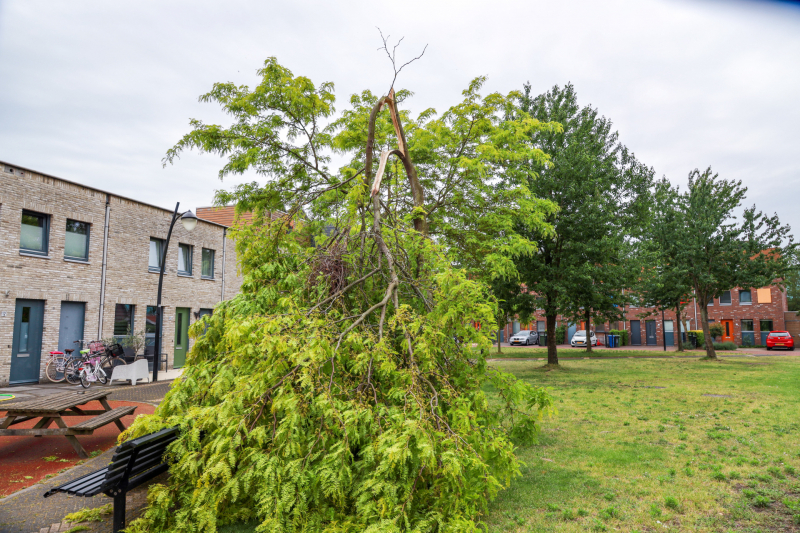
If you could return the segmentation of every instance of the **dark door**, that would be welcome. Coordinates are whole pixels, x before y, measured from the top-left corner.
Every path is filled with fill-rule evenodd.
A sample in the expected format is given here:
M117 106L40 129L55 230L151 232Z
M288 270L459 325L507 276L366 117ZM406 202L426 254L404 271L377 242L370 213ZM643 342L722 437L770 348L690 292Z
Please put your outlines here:
M190 308L176 308L175 329L174 356L173 364L173 368L180 368L184 366L188 347L188 332Z
M656 330L656 324L655 320L646 320L646 345L657 345Z
M631 320L631 337L630 341L632 345L641 345L641 339L640 320Z
M75 341L84 339L85 302L68 302L64 301L61 305L61 310L58 345L58 350L63 352L66 349L75 349L79 348Z
M16 303L10 375L10 384L34 383L39 381L43 325L44 301L38 300L26 300L18 299Z

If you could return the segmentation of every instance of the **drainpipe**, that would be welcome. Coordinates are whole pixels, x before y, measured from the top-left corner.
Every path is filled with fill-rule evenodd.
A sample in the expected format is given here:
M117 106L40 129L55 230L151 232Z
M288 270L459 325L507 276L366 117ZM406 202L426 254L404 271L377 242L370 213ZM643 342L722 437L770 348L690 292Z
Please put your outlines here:
M225 273L226 251L226 242L227 240L226 236L227 228L223 228L223 233L222 266L222 275L221 292L221 296L220 301L224 301L225 279Z
M103 250L102 256L101 279L98 329L97 340L102 338L104 310L104 303L106 279L107 257L107 251L110 213L110 194L106 194L105 220L104 225Z

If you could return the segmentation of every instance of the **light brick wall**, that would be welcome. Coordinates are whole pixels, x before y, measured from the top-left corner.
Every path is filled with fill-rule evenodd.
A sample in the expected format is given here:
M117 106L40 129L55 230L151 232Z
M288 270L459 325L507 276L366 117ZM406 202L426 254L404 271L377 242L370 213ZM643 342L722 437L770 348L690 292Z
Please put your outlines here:
M15 304L18 298L45 300L45 305L41 365L42 376L47 353L58 345L61 301L86 302L84 340L112 336L116 303L135 304L134 330L144 330L146 306L156 304L158 274L148 271L150 237L166 238L172 212L109 194L110 207L103 331L98 335L106 193L0 162L0 386L9 383ZM175 224L167 256L163 293L165 312L163 351L167 356L168 367L172 368L176 306L190 308L190 323L195 321L194 313L203 308L212 308L222 299L223 245L225 240L225 300L233 297L240 288L234 243L223 237L224 227L200 220L193 232L187 232L179 222ZM49 258L24 256L19 251L22 209L50 215ZM67 218L91 223L88 264L63 259ZM194 246L192 277L177 276L178 243ZM214 280L201 279L201 248L215 249Z

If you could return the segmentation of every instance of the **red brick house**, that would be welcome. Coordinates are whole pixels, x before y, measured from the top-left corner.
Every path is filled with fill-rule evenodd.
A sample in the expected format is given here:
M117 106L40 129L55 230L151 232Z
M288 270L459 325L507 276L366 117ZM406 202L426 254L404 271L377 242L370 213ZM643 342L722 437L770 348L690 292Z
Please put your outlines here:
M724 329L723 341L731 341L737 344L764 345L766 335L769 331L782 330L792 331L799 324L795 312L789 312L786 295L777 285L758 289L732 289L713 301L708 307L709 323L720 323ZM652 345L663 346L665 338L667 346L676 345L675 334L677 330L675 310L665 310L663 315L652 308L629 306L625 308L625 322L592 324L592 328L602 342L605 333L612 329L624 329L628 331L631 345ZM700 310L696 301L692 299L682 312L683 325L680 331L702 329ZM528 324L509 323L504 330L503 340L521 329L536 329L541 332L545 332L545 317L540 310ZM582 329L582 324L570 324L560 315L557 319L557 325L568 324L568 333L565 339L559 339L560 344L568 341L575 329Z

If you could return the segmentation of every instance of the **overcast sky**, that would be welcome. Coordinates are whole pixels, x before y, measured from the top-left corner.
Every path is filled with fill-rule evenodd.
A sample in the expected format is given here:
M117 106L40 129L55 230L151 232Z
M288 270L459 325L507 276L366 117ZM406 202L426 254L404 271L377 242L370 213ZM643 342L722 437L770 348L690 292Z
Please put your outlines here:
M535 0L358 2L120 1L77 1L0 0L0 159L171 209L178 200L188 209L212 204L214 189L231 187L236 181L216 178L222 162L214 155L185 154L175 165L162 168L163 155L187 130L190 117L223 124L226 118L211 104L198 104L197 97L218 81L256 85L255 71L272 55L296 74L335 83L339 109L345 109L349 94L367 89L383 94L392 78L389 65L382 53L376 26L395 37L406 36L398 55L410 58L428 44L424 58L402 72L398 85L417 93L405 106L416 112L432 106L440 111L460 101L460 93L474 76L488 75L487 91L514 91L530 80L536 93L572 81L582 104L590 104L613 121L622 141L659 175L683 185L690 170L710 166L724 178L741 179L749 189L748 201L800 229L800 99L800 4L791 2L687 0Z

